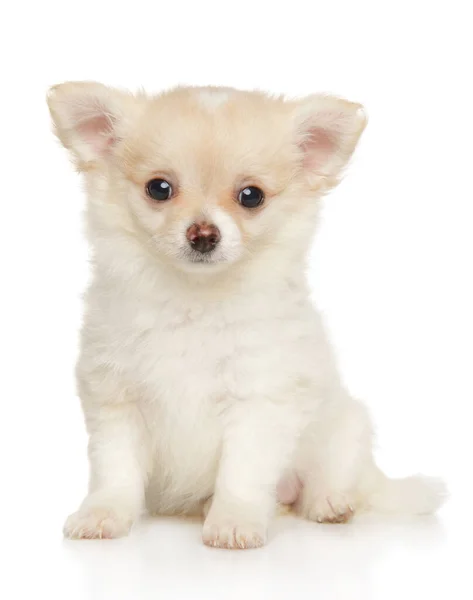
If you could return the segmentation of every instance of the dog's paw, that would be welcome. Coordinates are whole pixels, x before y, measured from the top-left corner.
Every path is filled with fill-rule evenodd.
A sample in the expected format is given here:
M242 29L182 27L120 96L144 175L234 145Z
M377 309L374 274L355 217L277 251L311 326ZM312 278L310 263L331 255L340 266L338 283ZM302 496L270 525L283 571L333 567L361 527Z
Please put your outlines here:
M205 545L218 548L233 549L248 549L261 547L265 544L267 534L265 525L253 522L245 522L229 519L222 519L218 520L208 519L204 522L202 538Z
M334 523L338 524L348 522L353 516L355 511L353 502L343 494L331 493L333 494L318 494L303 498L297 510L301 517L320 523Z
M102 508L84 508L69 516L64 526L63 532L65 537L71 539L111 539L125 536L129 533L132 523L131 519L121 516L112 509Z

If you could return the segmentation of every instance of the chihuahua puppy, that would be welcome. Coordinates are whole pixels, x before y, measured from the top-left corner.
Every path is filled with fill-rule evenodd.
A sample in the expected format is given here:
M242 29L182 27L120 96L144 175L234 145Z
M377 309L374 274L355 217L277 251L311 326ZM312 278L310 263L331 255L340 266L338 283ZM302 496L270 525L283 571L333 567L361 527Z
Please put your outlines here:
M48 100L57 135L84 176L87 194L87 231L92 250L93 277L88 290L77 371L78 387L89 435L90 489L79 510L67 519L63 533L69 538L113 538L125 535L144 509L157 514L204 514L203 542L210 546L225 548L255 548L266 543L268 524L278 505L290 505L298 515L316 522L343 523L359 510L429 514L440 506L445 493L442 482L423 477L390 480L373 462L372 429L366 409L345 390L319 315L311 303L305 276L306 258L323 195L337 184L366 124L362 106L328 95L313 95L299 101L232 89L179 87L156 96L134 95L96 83L80 82L61 84L51 89Z

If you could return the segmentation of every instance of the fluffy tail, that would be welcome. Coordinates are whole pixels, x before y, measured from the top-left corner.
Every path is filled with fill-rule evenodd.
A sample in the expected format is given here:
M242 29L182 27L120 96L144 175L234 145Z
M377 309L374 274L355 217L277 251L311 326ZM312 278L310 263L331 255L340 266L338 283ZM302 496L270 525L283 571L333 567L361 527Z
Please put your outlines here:
M446 486L442 480L435 478L417 475L399 479L390 479L375 466L375 473L372 473L371 480L363 492L363 503L372 510L386 513L401 514L429 514L435 512L445 501L448 496Z

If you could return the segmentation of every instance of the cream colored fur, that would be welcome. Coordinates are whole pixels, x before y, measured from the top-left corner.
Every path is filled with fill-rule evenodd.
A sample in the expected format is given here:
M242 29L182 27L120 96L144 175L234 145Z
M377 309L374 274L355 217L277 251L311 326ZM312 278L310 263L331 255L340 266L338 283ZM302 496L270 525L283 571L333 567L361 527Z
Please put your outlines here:
M366 123L361 106L334 97L318 95L295 101L253 92L214 88L177 88L157 96L134 95L93 83L67 83L52 88L48 100L57 133L85 178L87 193L87 231L93 254L93 278L87 293L80 359L77 368L78 386L90 439L90 490L81 507L66 522L64 535L74 538L116 537L125 534L144 509L161 514L206 513L202 539L210 546L247 548L263 545L278 499L310 520L340 522L363 510L417 513L433 512L442 502L443 484L426 479L389 480L373 463L371 423L364 407L349 395L342 383L319 316L311 302L305 276L306 256L313 234L322 195L337 183ZM219 228L222 239L215 251L197 263L185 235L188 227L201 219ZM149 199L145 193L146 182L159 176L169 180L176 196L160 204ZM239 189L258 184L267 196L262 208L246 209L237 202Z

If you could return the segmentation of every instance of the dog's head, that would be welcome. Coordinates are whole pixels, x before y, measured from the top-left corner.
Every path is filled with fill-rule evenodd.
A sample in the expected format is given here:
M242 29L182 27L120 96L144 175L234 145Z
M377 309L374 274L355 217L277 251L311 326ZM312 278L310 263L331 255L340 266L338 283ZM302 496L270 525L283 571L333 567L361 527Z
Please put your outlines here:
M314 95L298 101L224 88L177 88L157 96L133 95L95 83L67 83L52 88L48 99L58 137L71 152L79 170L84 172L87 180L94 232L96 236L117 235L131 238L159 258L185 271L213 272L275 246L288 250L305 246L317 206L316 197L335 184L353 151L365 124L365 117L360 105L327 95Z

